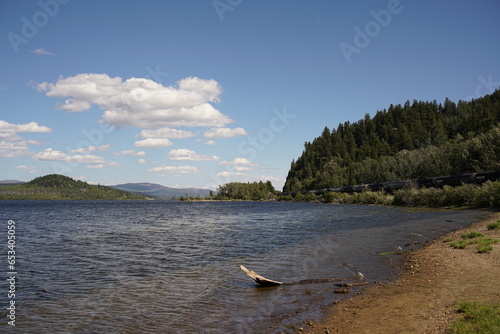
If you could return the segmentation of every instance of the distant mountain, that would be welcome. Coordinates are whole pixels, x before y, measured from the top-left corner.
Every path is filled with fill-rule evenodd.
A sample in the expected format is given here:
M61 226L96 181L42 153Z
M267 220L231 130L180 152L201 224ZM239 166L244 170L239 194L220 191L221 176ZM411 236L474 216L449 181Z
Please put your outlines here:
M0 185L6 185L21 184L25 183L24 181L16 180L0 180Z
M126 183L124 184L120 184L110 187L123 190L134 193L139 193L152 196L166 198L178 197L187 195L190 196L196 196L205 197L209 195L210 191L209 189L187 188L173 188L164 186L159 184L151 183Z

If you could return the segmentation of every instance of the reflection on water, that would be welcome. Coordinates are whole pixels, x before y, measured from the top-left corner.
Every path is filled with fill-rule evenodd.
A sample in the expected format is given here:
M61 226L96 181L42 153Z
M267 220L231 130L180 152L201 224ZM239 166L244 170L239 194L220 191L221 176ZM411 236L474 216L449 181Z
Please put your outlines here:
M256 288L253 283L239 268L239 263L269 278L289 282L312 278L342 278L348 281L356 281L361 271L368 282L385 281L397 274L397 256L379 256L377 253L393 251L409 242L418 241L422 243L444 232L480 219L482 214L472 211L446 211L412 210L386 207L330 205L298 203L140 201L126 202L104 201L34 202L29 201L7 202L0 202L2 221L15 220L18 281L16 331L26 333L265 333L279 332L287 324L320 317L322 308L332 304L340 296L334 294L334 284L289 285L272 288ZM7 299L1 298L1 317L6 320ZM7 291L6 281L2 280L0 290ZM7 240L5 227L2 231L2 240Z

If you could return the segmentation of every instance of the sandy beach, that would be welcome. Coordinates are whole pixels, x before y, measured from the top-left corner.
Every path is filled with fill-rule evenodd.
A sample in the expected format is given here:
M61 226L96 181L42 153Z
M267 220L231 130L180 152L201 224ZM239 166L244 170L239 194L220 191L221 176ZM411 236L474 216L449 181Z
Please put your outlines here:
M324 319L316 323L309 322L300 329L300 333L320 334L331 333L379 333L383 334L400 333L446 333L451 323L458 318L457 305L463 301L470 301L486 303L499 302L500 292L497 281L500 276L500 244L494 244L492 253L477 253L477 245L470 245L463 249L454 249L445 241L461 239L461 235L473 231L479 232L490 238L500 238L500 230L487 230L487 224L500 220L500 213L491 213L487 219L464 228L441 236L424 247L406 254L404 273L393 283L369 286L356 296L336 304L328 310Z

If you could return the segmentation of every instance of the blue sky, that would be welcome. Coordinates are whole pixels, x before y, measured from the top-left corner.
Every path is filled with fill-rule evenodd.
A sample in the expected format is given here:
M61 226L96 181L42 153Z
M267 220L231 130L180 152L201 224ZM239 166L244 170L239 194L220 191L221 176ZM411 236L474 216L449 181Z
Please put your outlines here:
M291 162L302 153L304 143L320 135L324 127L334 128L346 121L354 122L365 116L409 100L466 100L490 93L500 85L500 4L497 0L455 1L392 0L388 1L252 1L248 0L162 1L0 0L0 179L29 180L45 174L58 173L89 182L109 185L130 182L150 182L177 187L215 188L222 183L270 180L280 190L284 182Z

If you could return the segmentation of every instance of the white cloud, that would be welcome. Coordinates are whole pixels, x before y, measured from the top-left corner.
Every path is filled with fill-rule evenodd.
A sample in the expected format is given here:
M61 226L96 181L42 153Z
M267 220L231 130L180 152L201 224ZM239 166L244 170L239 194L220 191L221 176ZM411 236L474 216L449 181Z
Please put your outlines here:
M169 139L153 138L149 138L142 140L134 142L134 146L142 148L155 148L172 146L173 144Z
M101 122L117 127L128 126L150 129L181 126L196 127L222 127L232 122L230 118L214 108L209 102L219 102L222 89L216 81L190 77L178 81L176 85L164 86L150 79L138 78L131 78L124 81L119 77L112 78L105 74L79 74L72 77L60 77L55 84L46 82L33 85L36 89L50 97L59 98L69 97L64 104L58 104L59 108L72 112L85 111L93 104L104 110Z
M79 112L84 111L90 109L91 105L89 102L80 100L76 100L71 98L66 100L65 100L64 104L58 103L56 105L57 109L61 109L66 111L69 112Z
M259 164L257 163L252 162L249 160L245 158L236 158L232 161L222 161L218 164L220 165L224 165L243 166L259 166Z
M24 156L28 156L30 154L28 151L24 151L20 150L21 151L4 150L0 150L0 157L3 158L16 158Z
M23 140L21 141L0 141L0 150L28 150L28 145L38 145L43 144L39 142L34 140Z
M245 178L250 176L248 174L240 173L232 173L227 171L223 171L216 174L219 177L223 177L228 179L233 178Z
M139 159L138 162L140 164L145 164L148 162L144 159Z
M205 145L212 146L210 145L215 145L216 143L216 142L212 140L207 140L209 141L205 142Z
M225 178L229 183L230 181L235 179L241 182L251 182L268 181L275 182L279 183L284 181L282 179L275 177L263 175L252 175L244 173L238 172L232 172L224 171L216 174L218 177Z
M94 146L84 147L77 149L72 150L69 152L76 153L87 154L93 152L102 152L107 150L110 146L111 145L101 145L99 146Z
M32 154L28 149L28 145L39 145L43 144L34 140L22 140L20 141L0 141L0 157L5 158L15 158Z
M92 169L101 169L105 168L105 165L103 164L99 164L95 165L90 165L85 168Z
M36 160L58 161L65 161L68 157L68 155L60 151L54 150L53 150L49 148L41 152L36 153L33 157Z
M38 172L37 167L32 166L20 165L15 167L16 169L23 170L29 173L29 174L33 174Z
M107 160L106 165L112 167L117 167L115 168L122 167L120 166L122 165L117 162L112 161L108 161Z
M42 48L37 48L39 49L29 50L32 54L33 53L39 55L56 55L53 52L47 51Z
M198 173L201 171L199 169L193 166L164 166L160 167L154 167L147 170L152 172L167 173L188 174L193 174Z
M143 151L128 150L125 150L121 151L113 152L114 155L123 156L145 156L147 152Z
M144 138L152 137L153 138L160 138L179 139L183 139L192 137L196 136L196 134L192 132L188 131L172 129L173 128L159 128L161 129L148 130L142 130L138 136Z
M65 161L74 163L91 164L95 164L104 163L105 159L102 157L94 155L69 155L63 152L55 150L50 148L43 151L37 153L33 155L33 159L37 160L48 161Z
M207 155L200 154L190 150L186 149L177 149L175 150L171 150L169 153L169 160L182 161L204 161L217 160L221 159L217 156Z
M248 135L248 133L242 128L240 127L232 129L230 128L212 128L205 132L204 135L207 138L227 138L244 135Z
M19 133L31 133L39 132L49 133L53 131L49 127L43 126L38 125L36 122L32 122L24 124L14 124L6 122L7 121L0 120L0 138L7 140L18 140L22 138L17 135Z
M241 172L248 171L246 172L250 171L252 171L255 169L248 167L244 167L236 166L234 167L235 171Z

